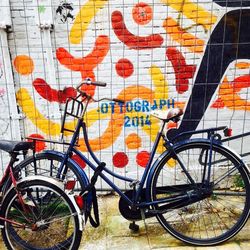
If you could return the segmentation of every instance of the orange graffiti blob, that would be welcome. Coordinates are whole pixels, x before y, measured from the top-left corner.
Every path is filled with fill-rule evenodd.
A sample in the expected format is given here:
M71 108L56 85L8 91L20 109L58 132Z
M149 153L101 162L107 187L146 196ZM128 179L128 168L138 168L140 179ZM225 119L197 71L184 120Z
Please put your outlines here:
M152 20L153 12L151 7L147 4L143 2L139 2L141 3L136 4L133 9L132 12L133 18L136 23L140 25L144 25L148 23Z
M17 72L22 75L28 75L32 73L34 69L34 63L31 57L30 57L26 55L18 55L20 56L16 56L16 58L14 60L14 66Z
M187 48L189 50L196 53L202 53L203 51L205 42L201 39L200 39L193 35L187 32L179 26L179 25L175 20L170 17L166 18L163 24L163 26L168 34L169 35L170 35L173 40L179 43L183 46Z
M250 87L250 75L245 75L237 78L232 82L230 82L225 78L219 89L219 97L214 103L211 108L222 108L226 107L230 109L237 110L245 110L250 111L250 102L247 100L240 97L239 93L242 89Z
M125 138L125 142L128 148L131 149L137 149L141 147L141 143L142 141L140 137L135 133L131 133L133 134L128 135L126 139Z
M90 78L95 81L95 77L94 70L97 66L99 64L103 61L109 50L110 45L110 41L108 37L103 35L97 37L94 48L93 49L88 55L82 58L77 58L71 55L66 49L62 48L58 48L56 52L56 55L59 62L67 68L73 71L77 71L81 73L82 80L83 79ZM95 86L89 85L91 86L88 86L84 85L82 90L89 94L89 95L93 96L95 92Z
M246 69L250 68L250 63L248 62L238 62L240 63L236 63L236 67L240 69Z

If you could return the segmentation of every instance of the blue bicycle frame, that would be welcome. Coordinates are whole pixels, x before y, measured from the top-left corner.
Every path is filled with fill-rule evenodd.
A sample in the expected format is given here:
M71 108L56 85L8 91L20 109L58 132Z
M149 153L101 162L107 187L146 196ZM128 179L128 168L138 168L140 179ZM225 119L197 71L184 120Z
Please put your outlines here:
M116 192L131 206L140 208L162 203L177 201L181 201L183 199L188 198L188 194L181 195L177 197L173 198L168 198L160 199L156 201L150 201L150 197L146 197L146 201L140 201L140 197L142 193L143 188L149 175L149 174L155 154L161 138L163 138L168 149L164 154L171 153L175 158L178 162L183 171L186 175L191 185L195 185L195 182L189 173L184 165L178 157L176 153L172 142L168 141L163 132L165 125L169 120L164 120L163 124L156 137L150 156L149 160L146 166L142 177L140 181L122 176L115 173L110 170L104 166L103 170L99 174L100 177ZM87 101L84 108L83 108L80 116L76 116L78 120L76 127L73 133L72 139L66 152L63 156L64 158L59 168L58 178L63 178L67 171L66 163L73 153L80 157L94 172L101 163L92 150L88 140L86 125L83 119L85 113L90 100L93 98L87 95ZM135 187L135 193L132 199L126 195L123 191L108 178L104 173L106 173L116 178L126 182L129 182L131 187ZM87 149L90 154L96 165L94 164L78 150L76 148L76 143L78 139L81 129L83 130L84 139ZM211 147L214 142L213 137L214 132L218 130L222 130L227 127L220 127L218 128L214 128L202 130L185 132L179 135L176 139L183 136L207 132L209 141L211 143ZM208 167L208 184L209 182L210 168L209 163L211 166L211 149L208 158L209 162ZM147 182L146 189L148 191L149 186ZM83 168L78 168L82 170L79 170L84 172ZM64 119L63 124L66 123ZM79 103L82 105L79 100L78 105ZM180 143L185 143L185 141ZM85 177L87 175L84 173ZM138 184L138 187L135 186ZM158 162L156 162L153 166ZM205 180L205 174L204 177Z
M92 150L90 145L88 139L87 131L85 121L84 123L82 119L78 119L78 121L75 132L72 138L69 146L64 156L64 160L63 160L59 169L60 175L64 174L68 171L65 167L68 159L73 152L82 159L91 169L95 171L96 169L101 163ZM116 192L125 200L131 205L136 204L139 199L142 190L146 180L152 163L158 146L161 138L163 136L162 132L164 127L163 125L161 129L158 133L151 152L150 157L144 172L141 180L138 184L138 188L136 190L136 194L133 201L124 194L121 189L110 180L104 173L105 172L115 178L122 180L126 182L133 183L137 181L137 180L125 177L117 174L111 171L106 167L102 170L104 171L99 174L102 179ZM75 148L76 142L81 129L83 130L84 140L89 153L94 161L97 165L93 164L88 158ZM139 206L146 206L153 205L152 202L140 203Z
M135 196L131 199L116 185L103 173L105 172L115 178L122 180L126 182L133 183L137 182L137 180L125 177L117 174L113 172L106 167L103 168L103 172L99 174L101 178L131 206L146 207L157 204L180 200L187 197L187 195L180 196L174 199L172 198L168 198L160 200L154 202L148 201L139 202L140 195L147 179L155 154L160 141L161 137L164 138L163 131L165 124L165 122L161 129L158 133L151 152L150 157L140 182L138 182L138 188L136 189ZM101 163L92 150L90 145L88 139L87 131L85 122L81 119L79 119L76 128L75 132L72 138L69 146L59 169L59 173L64 174L68 171L65 167L67 161L73 153L80 157L94 172ZM94 164L85 156L78 150L75 147L77 139L81 129L83 129L84 140L86 144L87 149L93 159L97 165ZM176 158L182 169L185 173L191 184L195 184L195 182L186 169L176 154ZM209 132L217 130L224 129L225 127L220 128L205 130L199 130L202 132ZM166 141L169 148L175 154L172 144L168 141ZM193 131L193 133L198 133L199 131ZM188 132L192 134L192 131Z

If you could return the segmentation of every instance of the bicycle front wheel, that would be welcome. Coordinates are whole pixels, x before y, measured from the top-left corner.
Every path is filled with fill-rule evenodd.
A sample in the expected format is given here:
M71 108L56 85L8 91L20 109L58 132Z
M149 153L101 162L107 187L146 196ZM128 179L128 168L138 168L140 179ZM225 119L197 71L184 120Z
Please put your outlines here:
M6 220L2 229L2 236L7 248L11 250L19 250L23 249L36 250L73 249L78 249L81 239L82 231L80 231L79 226L80 221L76 210L72 202L66 193L56 185L43 180L36 179L31 181L26 181L20 184L17 189L19 193L14 188L8 192L2 203L2 215Z
M183 195L187 197L194 192L198 193L202 191L203 185L208 173L209 165L211 166L210 179L209 183L210 189L209 194L191 202L187 201L173 203L174 207L168 204L157 204L152 208L161 212L157 214L157 218L162 226L171 234L175 237L187 243L197 245L213 245L221 243L232 237L239 232L246 222L249 216L250 206L250 188L248 172L243 162L233 153L227 148L220 145L213 145L211 150L209 142L201 141L190 141L190 143L176 147L177 158L170 153L160 161L154 171L150 189L150 196L152 201L158 201L167 198L177 198ZM194 181L194 183L192 183L181 167L182 163Z

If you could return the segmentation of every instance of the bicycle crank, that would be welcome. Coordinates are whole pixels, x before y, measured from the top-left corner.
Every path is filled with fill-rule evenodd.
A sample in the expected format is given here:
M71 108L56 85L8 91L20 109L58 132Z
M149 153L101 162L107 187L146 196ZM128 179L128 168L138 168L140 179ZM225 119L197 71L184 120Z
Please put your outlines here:
M125 219L133 221L142 220L145 218L147 218L155 216L156 215L149 214L145 214L140 208L133 208L121 197L119 201L119 210L121 214ZM124 193L125 194L132 200L133 200L133 190L129 190ZM146 196L145 189L143 189L141 194L141 198L140 202L142 202L146 200ZM144 213L144 215L142 214Z

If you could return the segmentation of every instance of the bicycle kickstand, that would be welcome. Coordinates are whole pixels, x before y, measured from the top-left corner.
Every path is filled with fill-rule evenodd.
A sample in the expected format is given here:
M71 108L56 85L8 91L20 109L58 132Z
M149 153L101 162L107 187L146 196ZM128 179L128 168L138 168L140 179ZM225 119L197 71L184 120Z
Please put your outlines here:
M129 224L129 229L133 231L134 232L138 232L139 230L139 225L136 224L134 220L133 222Z

